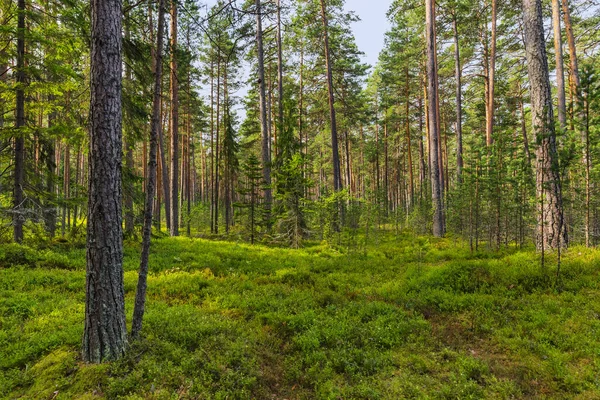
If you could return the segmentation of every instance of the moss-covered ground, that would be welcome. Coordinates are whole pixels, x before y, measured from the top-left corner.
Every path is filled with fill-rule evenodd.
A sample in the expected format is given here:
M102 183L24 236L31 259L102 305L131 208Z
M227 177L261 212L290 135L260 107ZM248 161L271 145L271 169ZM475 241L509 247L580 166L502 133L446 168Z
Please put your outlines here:
M405 234L382 237L368 247L357 242L346 246L315 244L296 250L185 238L155 239L152 249L147 310L142 340L131 344L127 357L117 362L99 365L85 365L79 358L84 313L85 249L81 244L57 243L31 247L0 245L0 398L49 399L95 398L160 399L389 399L415 398L478 399L540 398L557 399L600 399L600 251L572 247L564 256L560 284L555 281L556 256L549 257L545 272L540 266L540 256L531 250L512 249L472 253L466 245L452 239L438 240ZM125 263L126 309L130 325L139 256L139 243L126 242Z

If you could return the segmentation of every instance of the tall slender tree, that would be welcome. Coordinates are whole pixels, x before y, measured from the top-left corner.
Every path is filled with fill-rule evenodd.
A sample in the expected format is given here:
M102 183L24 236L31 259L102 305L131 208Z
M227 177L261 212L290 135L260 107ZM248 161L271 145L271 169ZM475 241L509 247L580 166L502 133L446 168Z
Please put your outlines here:
M256 37L257 51L258 73L259 99L262 146L261 145L264 186L264 200L266 204L267 214L267 220L270 219L270 208L272 203L271 174L270 136L268 127L266 89L264 61L263 30L262 23L261 0L255 0L256 11Z
M178 0L171 0L171 61L170 65L171 71L170 77L171 87L171 119L170 123L171 129L171 170L170 189L171 187L170 202L171 208L169 212L171 225L170 230L171 236L179 236L179 97L179 90L177 68L178 24L177 19L178 11Z
M433 234L437 237L441 237L445 235L445 221L443 199L443 178L440 172L441 152L441 144L439 128L439 116L437 104L439 104L438 93L438 71L436 49L435 6L434 0L425 0L426 24L427 88L428 106L430 167L432 190L433 214Z
M337 123L335 105L335 99L333 83L333 79L331 55L329 36L329 31L327 11L325 3L325 0L320 0L321 6L321 14L323 26L323 38L325 62L329 103L330 123L331 137L333 172L333 177L334 191L341 191L343 188L341 176L337 128Z
M24 195L25 173L25 132L23 132L26 124L25 115L25 87L26 83L25 64L25 12L26 14L25 0L18 0L17 46L16 90L16 118L15 122L16 134L14 141L14 180L13 203L13 218L14 238L15 242L19 243L24 239L23 228L25 218Z
M150 134L150 145L148 163L148 173L144 214L144 220L141 257L138 280L132 324L132 337L137 338L141 332L145 307L149 254L151 242L151 238L153 211L153 207L156 194L157 168L158 136L158 131L162 128L160 120L161 114L162 69L163 55L163 42L165 18L165 0L158 0L158 29L153 63L154 71L153 104Z

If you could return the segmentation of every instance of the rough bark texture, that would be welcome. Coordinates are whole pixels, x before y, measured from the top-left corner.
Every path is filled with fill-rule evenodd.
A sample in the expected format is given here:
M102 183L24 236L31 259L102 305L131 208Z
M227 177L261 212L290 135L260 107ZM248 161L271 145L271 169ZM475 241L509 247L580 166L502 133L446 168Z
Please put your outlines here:
M335 108L335 99L333 87L333 78L328 35L328 21L325 4L325 0L321 0L321 13L324 31L324 43L325 59L327 75L327 80L329 99L330 120L331 130L331 138L333 157L333 169L334 191L338 191L342 190L342 186L340 166L339 151L337 129L337 124Z
M23 227L25 219L24 208L24 192L25 168L25 135L22 131L25 126L25 96L24 87L26 83L25 66L25 0L18 0L17 50L17 57L16 80L17 87L16 94L16 122L15 120L16 136L14 142L14 153L15 159L14 164L13 213L14 241L20 243L23 239Z
M171 236L179 236L179 140L179 134L178 130L179 126L178 95L177 60L177 1L171 0L171 75L170 79L171 83L171 181L170 218L171 222L170 231Z
M87 245L86 303L82 356L84 361L97 363L118 358L124 354L127 346L127 336L124 305L122 222L121 208L122 114L121 94L122 86L122 31L122 0L92 0L91 7L91 73L89 191L88 210Z
M445 235L445 224L443 204L442 179L440 172L440 156L441 148L437 105L439 101L438 97L436 51L435 8L434 0L426 0L426 28L427 84L429 132L429 151L432 189L433 219L433 232L434 236L441 237Z
M164 0L159 0L157 43L154 62L154 78L153 109L150 134L150 146L148 164L148 177L146 189L146 196L144 212L144 220L141 257L132 324L132 337L137 338L141 332L145 307L148 267L151 238L153 211L153 206L156 193L158 140L158 133L161 128L160 115L161 117L161 103L160 98L162 89L161 85L162 81L163 37L165 19Z
M271 162L269 136L266 99L265 77L264 64L263 36L262 27L261 0L256 0L256 11L257 33L257 50L259 89L260 115L262 142L262 158L263 178L265 187L264 190L264 200L269 211L272 201L271 178ZM267 210L267 217L269 213Z
M536 153L536 180L538 211L538 232L536 241L538 249L556 248L567 244L566 230L563 225L563 218L562 199L554 123L553 109L543 26L543 21L541 0L523 0L525 43L531 94L531 107L533 127L538 145Z

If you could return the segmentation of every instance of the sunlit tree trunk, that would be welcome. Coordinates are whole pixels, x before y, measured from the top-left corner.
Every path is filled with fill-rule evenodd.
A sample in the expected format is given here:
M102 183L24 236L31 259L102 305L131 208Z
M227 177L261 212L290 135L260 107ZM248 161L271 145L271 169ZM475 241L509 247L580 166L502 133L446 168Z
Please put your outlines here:
M561 188L554 122L553 108L545 43L541 0L523 0L525 42L531 94L531 108L534 130L536 135L538 146L536 153L536 182L538 202L538 221L537 248L541 250L567 245L566 230L564 226Z
M433 219L433 234L437 237L443 237L445 234L445 223L443 203L442 178L440 171L440 158L441 148L437 105L438 101L436 50L435 9L434 0L425 0L426 10L426 42L427 68L427 83L429 131L429 137L430 169L432 185Z
M171 221L170 232L171 236L179 236L179 137L179 109L177 65L177 48L178 44L177 39L178 34L177 19L177 1L171 0L171 7L171 74L170 78L171 84L171 181L171 191L170 198L171 208L169 212Z
M566 130L566 101L565 90L564 73L563 50L561 24L561 0L552 0L552 16L554 36L554 47L555 51L556 73L557 91L558 103L558 118L561 130Z

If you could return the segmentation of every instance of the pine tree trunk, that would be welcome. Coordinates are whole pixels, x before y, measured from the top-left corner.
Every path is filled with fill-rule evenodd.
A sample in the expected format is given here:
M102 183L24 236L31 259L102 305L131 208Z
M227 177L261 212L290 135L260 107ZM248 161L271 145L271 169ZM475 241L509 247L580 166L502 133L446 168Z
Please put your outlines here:
M414 188L414 174L413 169L412 146L412 141L410 127L410 77L408 64L405 69L405 80L406 78L405 86L406 108L406 112L405 131L407 147L408 162L409 184L409 198L407 204L408 207L412 207L414 200L415 191Z
M161 126L158 132L159 143L160 163L161 179L163 188L162 193L163 198L165 206L165 212L166 228L170 233L171 227L171 223L170 212L171 208L170 195L170 190L168 165L166 159L166 151L164 143L164 133L165 128L161 122ZM160 201L159 203L158 212L160 216ZM161 100L161 110L162 108L162 98ZM161 117L162 120L162 114Z
M164 0L159 0L158 8L158 27L156 51L154 53L154 73L153 106L150 135L150 146L148 164L148 177L146 189L146 195L144 211L144 221L142 243L142 249L138 280L132 324L132 338L138 338L142 328L145 305L149 256L151 241L153 210L153 206L156 194L157 168L158 133L161 128L161 96L163 45L164 19L165 9Z
M171 197L170 222L171 220L170 232L171 236L179 236L179 139L179 108L178 89L177 62L177 37L178 33L177 22L177 1L171 1L171 73L170 77L171 85L171 176Z
M486 119L486 142L488 147L492 145L493 141L494 122L495 112L495 84L496 62L497 34L497 0L491 0L492 15L491 16L491 47L489 56L488 79L488 98L486 104L487 108Z
M341 177L339 151L337 129L337 124L335 106L335 101L333 85L333 78L330 51L329 43L328 20L326 11L325 0L320 0L321 6L321 14L324 32L324 50L327 78L327 83L329 99L330 122L331 134L331 140L333 156L333 177L334 191L337 192L343 189Z
M525 43L531 94L531 107L534 131L539 145L537 151L536 182L538 201L538 236L536 242L539 250L559 247L567 244L566 230L563 225L563 216L562 199L555 131L552 99L545 43L541 0L523 0Z
M216 124L215 147L215 170L213 194L214 200L214 233L219 234L219 212L220 190L219 184L220 178L219 174L220 166L220 127L221 123L220 114L220 105L221 99L220 95L221 83L221 66L220 51L218 51L217 70L217 84L216 107Z
M131 238L134 234L134 208L133 191L130 183L126 182L123 190L124 194L125 218L125 235ZM130 135L125 137L126 164L127 172L128 174L133 175L134 167L134 160L133 153L134 145L131 133ZM129 41L130 37L129 16L127 12L125 13L124 20L125 40ZM130 63L125 62L125 76L130 82L133 78Z
M23 227L25 220L24 195L25 173L25 136L23 129L26 123L25 118L25 97L24 86L26 85L25 62L25 0L18 0L17 44L16 93L16 114L15 127L17 132L14 141L14 181L13 204L13 217L14 239L16 243L21 243L23 239Z
M443 204L443 200L442 177L440 173L440 159L439 155L441 150L437 104L439 104L438 98L437 75L436 50L435 15L435 4L433 0L426 0L426 38L427 70L427 83L429 131L429 146L432 188L433 216L433 234L437 237L443 237L445 234L445 222Z
M455 58L455 68L456 90L456 123L457 145L457 180L459 184L462 182L462 172L464 164L463 161L463 150L462 127L462 69L460 55L460 45L458 33L458 26L456 12L456 10L453 15L453 30L455 50L454 52Z
M558 103L558 118L561 130L565 131L567 126L566 117L566 101L564 75L563 46L562 42L561 19L561 0L552 0L552 16L554 35L554 47L555 51L556 73L557 91Z
M256 38L257 48L258 74L260 119L261 127L262 145L261 149L262 155L262 160L264 192L264 197L266 212L266 220L270 221L270 210L272 202L271 177L271 166L270 143L267 115L267 101L266 96L263 41L262 21L261 4L261 0L255 0L256 10L257 36Z
M90 106L90 169L88 211L87 244L86 305L82 355L84 361L96 363L121 357L125 352L127 345L127 335L124 304L122 223L121 205L122 119L121 93L122 89L122 0L92 0L91 7L91 83Z
M569 47L571 71L571 96L574 100L574 115L579 114L580 120L578 125L582 128L589 124L586 119L581 91L581 84L579 72L577 51L576 46L571 19L569 5L569 0L562 0L563 18L564 18L566 35ZM585 180L585 225L584 230L586 246L589 247L591 244L590 235L591 231L590 212L591 184L589 179L589 175L586 171ZM589 135L587 130L580 128L581 139L583 151L582 157L585 170L588 171L592 169L589 142Z
M56 201L56 197L55 193L56 189L55 181L56 169L56 155L55 142L53 138L48 138L43 142L44 150L46 182L46 190L48 198L44 203L44 222L46 231L52 239L56 233L56 220L57 216ZM53 112L48 115L48 128L51 129L56 118L56 113ZM54 101L54 97L52 94L49 98L50 103Z
M284 97L283 78L283 62L282 49L283 45L282 41L281 18L281 0L277 0L277 52L278 86L278 126L277 131L281 134L284 128L284 108L283 101Z

